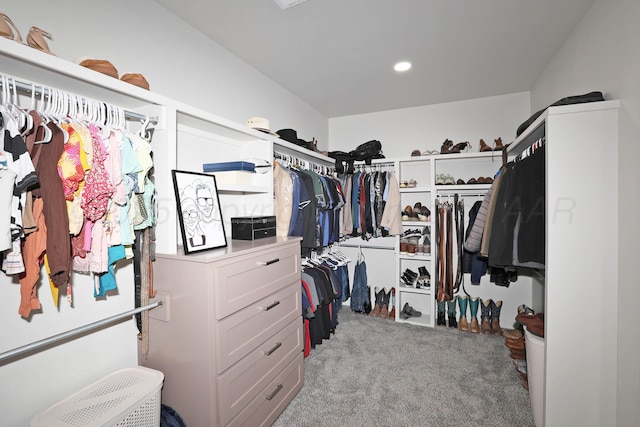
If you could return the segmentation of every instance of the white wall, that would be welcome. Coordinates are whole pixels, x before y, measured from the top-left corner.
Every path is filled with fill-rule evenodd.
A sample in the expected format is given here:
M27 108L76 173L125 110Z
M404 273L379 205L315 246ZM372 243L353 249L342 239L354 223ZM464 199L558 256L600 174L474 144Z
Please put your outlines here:
M606 99L620 99L622 107L620 114L620 141L618 169L610 173L618 173L619 191L618 198L620 202L618 220L619 256L618 265L611 265L612 269L618 268L619 283L603 283L602 286L611 287L611 298L617 298L618 315L612 314L610 327L613 334L617 326L618 343L617 353L618 361L617 396L602 396L603 399L617 399L617 426L640 426L640 335L636 329L640 288L637 284L637 244L640 233L638 221L640 214L639 192L637 186L640 181L640 168L636 167L640 155L640 56L637 51L640 44L640 3L636 0L597 0L590 9L532 89L532 111L536 111L563 97L580 94L596 90L604 93ZM593 308L597 310L611 310L616 301L593 301ZM602 198L606 204L607 195L596 195ZM598 149L607 150L606 142ZM608 353L617 349L602 349ZM606 180L606 175L598 178Z
M432 150L439 150L444 140L448 138L456 142L469 141L472 145L470 151L477 152L481 137L488 144L492 145L495 138L502 137L504 143L508 143L515 137L516 129L530 114L529 104L530 100L528 92L518 93L463 101L416 107L329 119L330 151L349 151L360 144L372 139L378 140L382 143L383 151L386 157L408 157L415 148L421 151Z
M308 140L315 136L321 148L328 146L327 119L320 113L172 14L152 0L117 0L103 1L91 0L80 2L72 0L49 1L45 0L9 1L3 7L3 13L7 14L19 28L24 39L31 25L35 25L52 34L55 41L49 41L50 50L60 57L72 61L85 57L110 60L120 73L142 73L150 83L151 90L239 123L244 123L249 117L258 116L269 119L273 130L288 128L297 129L299 137Z

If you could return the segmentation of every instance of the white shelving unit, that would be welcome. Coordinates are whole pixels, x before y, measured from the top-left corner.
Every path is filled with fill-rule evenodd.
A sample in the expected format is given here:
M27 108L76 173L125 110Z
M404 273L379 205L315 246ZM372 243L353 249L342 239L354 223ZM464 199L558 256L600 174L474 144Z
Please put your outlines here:
M396 255L396 321L424 326L433 327L435 318L434 313L434 264L431 250L425 254L400 253L400 245L401 237L397 236L396 241L397 248ZM397 159L395 163L398 181L403 182L416 181L416 187L400 187L401 205L403 209L408 206L412 208L418 203L427 207L433 214L434 198L433 187L435 180L433 172L433 162L431 157L412 157L405 159ZM429 287L408 287L401 278L404 272L408 269L417 274L422 266L431 274L431 283ZM419 244L422 245L428 237L427 243L433 242L433 221L422 221L410 220L403 222L403 230L417 230L421 232L427 228L426 234L419 237ZM402 310L405 304L420 312L421 316L412 316L405 319L401 318Z
M399 246L401 237L397 237L396 246L396 276L398 280L396 303L397 321L432 327L434 326L436 317L437 277L436 265L438 260L436 251L435 232L435 202L436 198L453 201L453 195L458 194L465 203L465 228L468 223L468 213L474 202L483 198L491 184L466 184L472 178L488 177L493 178L502 163L501 152L465 152L452 154L421 156L394 160L399 181L408 181L412 179L416 181L416 188L400 188L403 207L409 206L413 208L417 201L428 207L432 215L429 221L403 221L403 228L407 230L427 227L431 251L426 255L418 255L400 254ZM427 288L418 288L406 286L400 278L407 267L416 273L421 266L426 267L431 276L431 286ZM423 314L419 317L411 317L402 320L399 315L406 302ZM439 174L452 175L455 183L460 178L465 184L435 184ZM468 289L476 296L486 297L496 290L489 289L488 283L483 283L483 289ZM518 303L526 303L517 296L512 303L514 312ZM468 274L465 278L467 285L470 281ZM457 256L454 256L453 263L457 263ZM482 282L488 282L487 278Z

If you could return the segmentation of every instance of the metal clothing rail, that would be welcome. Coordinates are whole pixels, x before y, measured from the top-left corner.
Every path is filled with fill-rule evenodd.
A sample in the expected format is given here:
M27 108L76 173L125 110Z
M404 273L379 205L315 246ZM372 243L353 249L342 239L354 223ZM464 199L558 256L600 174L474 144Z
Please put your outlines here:
M456 193L461 197L485 197L487 192L488 191L480 192L464 192L464 190L456 190L448 191L438 190L437 193L436 198L440 197L441 198L452 198Z
M308 159L296 156L296 155L282 153L274 150L273 153L274 158L281 160L289 166L298 167L304 169L311 170L317 173L325 175L331 175L333 172L333 168L329 167Z
M80 99L92 99L88 97L75 94L70 92L52 88L45 85L23 81L11 76L4 74L7 77L9 86L8 90L11 90L11 85L15 85L16 89L28 93L33 93L34 96L38 96L44 93L45 97L47 91L52 91L65 92L74 96ZM122 109L126 118L137 120L151 124L156 125L158 124L158 118L155 116L151 117L135 112L124 109ZM107 103L101 101L97 101L106 105ZM1 78L0 80L0 86L3 85Z
M65 332L16 348L0 354L0 364L9 359L31 352L38 350L66 339L73 338L84 333L93 331L107 325L114 323L132 316L138 313L155 308L163 304L161 300L157 302L141 307L118 314L92 323L87 324Z

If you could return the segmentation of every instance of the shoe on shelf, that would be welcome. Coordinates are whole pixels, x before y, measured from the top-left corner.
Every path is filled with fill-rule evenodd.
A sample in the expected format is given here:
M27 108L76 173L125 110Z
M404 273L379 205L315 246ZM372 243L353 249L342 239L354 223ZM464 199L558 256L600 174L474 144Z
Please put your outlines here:
M412 243L409 243L408 246L407 255L410 256L415 256L416 254L416 245Z
M408 240L406 239L401 239L400 242L400 246L399 248L400 254L406 254L408 249Z
M449 153L459 153L463 150L467 149L467 147L470 148L473 146L467 141L466 141L454 145L449 151Z
M446 175L442 174L438 174L436 177L435 185L442 185L445 183L445 179Z
M483 139L480 139L479 146L479 151L482 152L493 151L493 149L489 146L487 145Z
M149 84L145 77L141 74L135 73L126 73L121 76L120 80L147 90L151 90Z
M407 188L415 188L417 185L417 181L413 179L410 179L407 184Z
M457 178L456 185L464 185L465 183L465 181L463 179L459 178L458 180Z
M407 188L408 184L408 181L404 180L401 180L399 183L399 187L402 188Z
M0 13L0 36L15 41L19 43L24 44L22 37L18 29L11 19L6 15L4 13Z
M437 150L425 150L422 154L423 156L427 156L440 154L441 153Z
M408 229L403 232L402 237L406 238L411 237L419 237L423 234L422 233L419 229Z
M106 60L92 59L82 59L78 64L82 66L109 76L118 79L118 71L112 63Z
M421 151L416 149L411 152L411 157L418 157L422 155Z
M54 40L51 34L37 27L31 27L27 36L27 42L29 46L36 49L44 52L53 55L45 39L45 37L50 40Z
M453 145L453 141L446 138L441 147L440 154L449 154L451 149Z
M498 138L494 140L495 144L493 150L496 151L501 151L505 148L506 148L503 144L501 137Z
M477 182L476 178L470 178L467 182L467 184L477 184Z
M451 175L445 175L444 184L447 185L453 185L455 182L454 177Z
M416 310L407 303L406 302L400 314L400 317L404 319L408 319L410 317L419 317L423 314L421 312Z

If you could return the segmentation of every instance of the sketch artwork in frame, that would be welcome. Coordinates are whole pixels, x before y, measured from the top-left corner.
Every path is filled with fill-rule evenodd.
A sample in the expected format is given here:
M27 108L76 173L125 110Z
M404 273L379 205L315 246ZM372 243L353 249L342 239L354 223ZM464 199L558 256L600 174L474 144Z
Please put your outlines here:
M172 170L173 180L184 251L185 254L228 246L224 229L215 176L196 172Z

